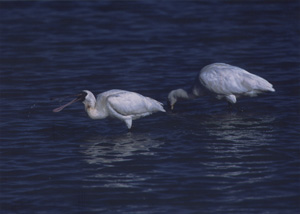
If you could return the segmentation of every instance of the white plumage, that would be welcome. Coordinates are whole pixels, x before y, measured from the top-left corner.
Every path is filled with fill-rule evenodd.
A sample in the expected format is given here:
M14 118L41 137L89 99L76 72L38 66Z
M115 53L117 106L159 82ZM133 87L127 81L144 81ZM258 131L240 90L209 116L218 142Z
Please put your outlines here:
M165 112L165 111L161 103L153 99L134 92L114 89L98 94L96 99L92 92L85 90L80 94L76 96L78 97L67 104L53 110L54 112L58 112L67 106L77 101L82 101L85 107L87 113L91 119L103 119L107 117L116 118L121 120L125 122L129 130L132 125L132 121L141 117L144 117L158 111Z
M274 92L275 90L272 85L266 80L256 75L252 74L241 68L227 64L223 63L214 63L204 67L199 73L196 78L194 84L190 90L178 89L171 91L168 96L168 99L172 109L173 109L175 103L180 99L193 99L202 96L206 95L210 95L214 96L218 99L224 99L233 104L236 103L238 97L244 96L248 96L252 97L264 92Z

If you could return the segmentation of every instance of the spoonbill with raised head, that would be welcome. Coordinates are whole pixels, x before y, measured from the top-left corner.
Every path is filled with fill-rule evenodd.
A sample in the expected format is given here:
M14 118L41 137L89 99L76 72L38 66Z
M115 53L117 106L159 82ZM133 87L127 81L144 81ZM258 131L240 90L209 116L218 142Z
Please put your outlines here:
M137 93L123 90L114 89L98 94L96 99L93 93L87 90L82 91L82 93L78 94L77 98L66 104L53 110L53 112L59 112L68 106L75 102L79 101L83 102L86 111L88 115L91 119L103 119L107 117L116 118L125 122L129 130L132 126L132 120L147 116L153 113L161 111L161 112L165 112L162 103L150 98Z
M197 76L193 85L189 90L180 89L172 90L168 95L168 101L170 105L171 109L173 109L176 102L181 99L194 99L206 95L210 95L214 96L218 99L225 99L230 105L236 103L238 97L247 96L252 97L256 96L261 93L266 92L276 92L272 85L268 81L241 68L227 64L223 63L214 63L203 67Z

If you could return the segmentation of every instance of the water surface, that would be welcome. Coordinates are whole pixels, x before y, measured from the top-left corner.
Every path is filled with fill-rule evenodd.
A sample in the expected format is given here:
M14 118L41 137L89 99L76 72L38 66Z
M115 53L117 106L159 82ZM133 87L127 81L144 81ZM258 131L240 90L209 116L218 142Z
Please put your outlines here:
M300 213L299 160L299 1L174 1L100 1L47 2L0 2L1 137L0 152L0 205L1 213L258 213ZM190 86L199 69L212 62L223 62L238 66L269 80L277 91L254 98L239 99L238 103L243 112L228 111L226 104L206 97L197 100L178 103L172 113L159 113L134 121L132 131L128 132L124 122L111 120L92 120L87 117L82 104L75 104L56 114L51 110L69 100L51 100L50 98L73 94L85 89L98 93L114 88L134 91L166 103L167 94L171 89Z

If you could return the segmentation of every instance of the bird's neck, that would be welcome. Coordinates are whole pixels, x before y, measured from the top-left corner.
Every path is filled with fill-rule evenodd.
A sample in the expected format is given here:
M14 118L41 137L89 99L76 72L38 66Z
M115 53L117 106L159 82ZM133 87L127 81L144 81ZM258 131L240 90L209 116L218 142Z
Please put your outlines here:
M86 106L85 109L88 115L91 119L103 119L107 117L108 115L106 111L104 110L106 109L96 108L96 106L92 107L90 106Z
M108 115L106 109L101 106L101 104L97 104L97 101L93 94L87 99L83 102L85 109L88 115L91 119L102 119L107 117Z
M196 77L194 84L190 90L189 90L191 95L195 98L202 96L205 96L207 93L207 89L204 88L202 84L201 84L197 78Z
M191 90L178 89L175 91L175 95L177 99L195 99L196 97L192 92Z

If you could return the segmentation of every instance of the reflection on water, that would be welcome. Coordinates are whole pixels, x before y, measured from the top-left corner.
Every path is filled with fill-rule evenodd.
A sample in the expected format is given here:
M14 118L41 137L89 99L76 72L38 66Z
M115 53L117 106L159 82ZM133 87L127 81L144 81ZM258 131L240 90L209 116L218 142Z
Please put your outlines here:
M87 139L85 144L82 146L86 149L82 151L86 156L86 161L90 164L111 164L115 162L119 162L129 160L136 153L139 155L154 155L154 152L150 149L159 147L162 143L161 141L150 138L152 137L148 134L136 134L129 132L124 134L109 136L97 136Z
M269 164L273 161L271 157L274 155L270 149L270 143L274 142L276 137L274 135L275 132L273 124L275 120L274 116L266 115L232 114L226 114L214 116L209 120L207 120L203 123L206 128L206 133L212 138L217 139L206 145L205 147L209 153L210 160L203 164L209 169L206 176L211 177L244 178L242 177L248 178L243 183L254 183L263 180L268 179L275 169L270 168Z
M274 140L273 133L274 131L272 127L272 122L274 122L275 118L269 115L265 116L250 115L240 114L235 114L231 114L217 115L212 117L211 119L204 122L204 127L207 127L206 130L209 135L217 138L217 140L223 140L238 143L265 142L269 142Z
M94 184L88 186L89 189L94 185L107 188L130 188L135 187L144 182L148 177L145 175L140 175L138 174L134 164L137 164L137 169L139 163L133 162L126 164L127 161L131 161L135 155L138 156L152 156L156 154L152 149L160 146L164 143L153 138L148 134L143 134L125 133L125 134L106 136L97 136L86 139L86 142L82 146L82 152L85 157L84 161L93 166L93 175L90 175L86 180L90 182L93 181L97 181L98 185Z

